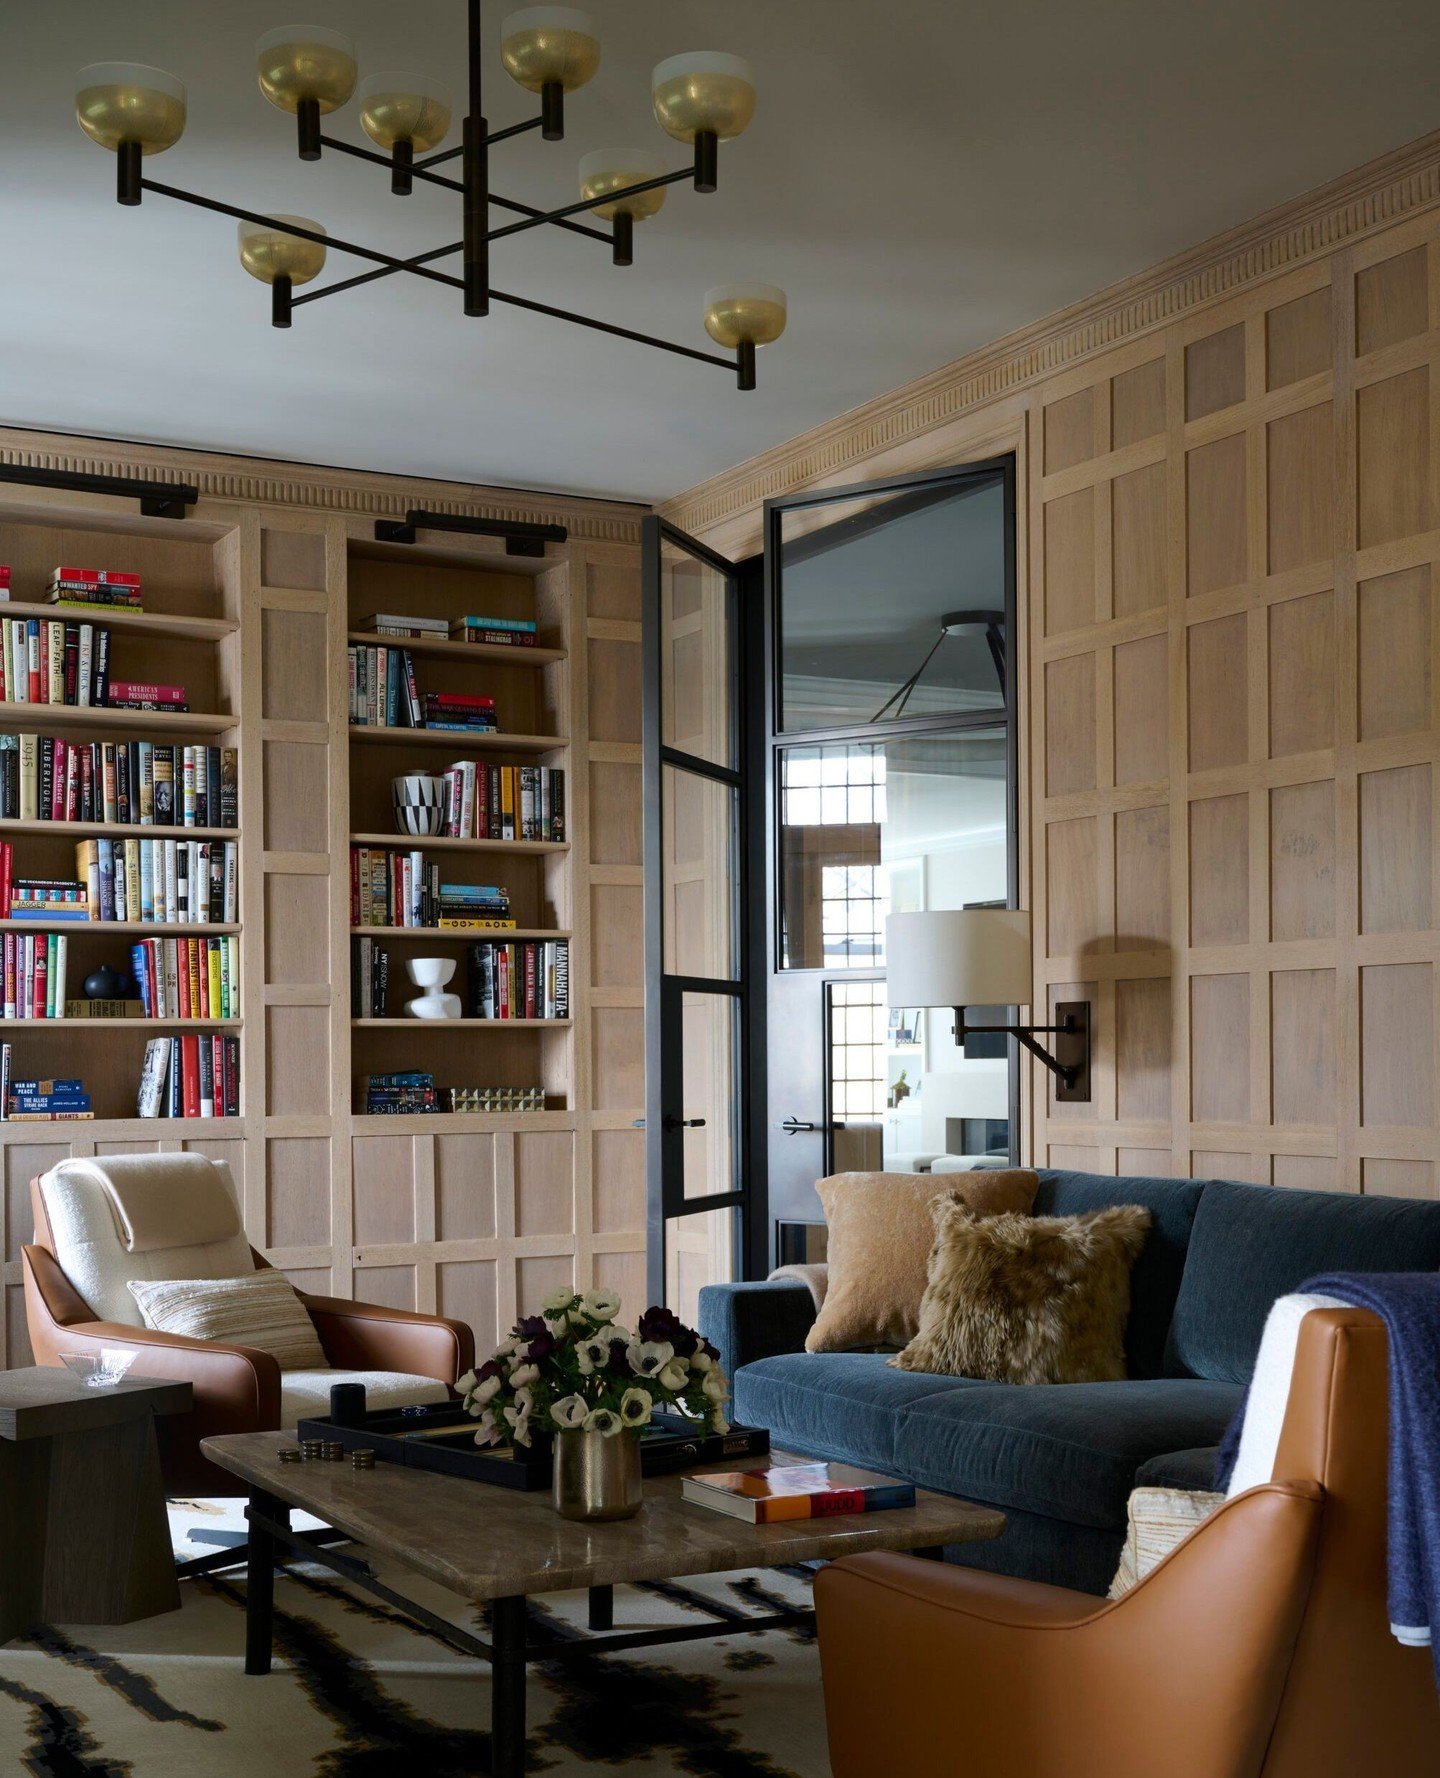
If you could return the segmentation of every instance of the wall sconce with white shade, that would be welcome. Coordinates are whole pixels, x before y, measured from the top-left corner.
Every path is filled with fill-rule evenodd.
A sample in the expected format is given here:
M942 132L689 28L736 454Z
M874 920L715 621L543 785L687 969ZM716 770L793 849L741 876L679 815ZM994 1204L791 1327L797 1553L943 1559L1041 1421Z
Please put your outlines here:
M999 907L892 914L886 920L887 999L889 1006L903 1008L947 1006L955 1010L955 1041L962 1046L968 1033L1001 1032L1011 1035L1057 1077L1056 1100L1081 1103L1090 1099L1090 1002L1058 1002L1055 1008L1056 1025L966 1023L966 1007L1029 1006L1033 995L1031 919L1029 911ZM1037 1034L1054 1037L1053 1053L1036 1041Z

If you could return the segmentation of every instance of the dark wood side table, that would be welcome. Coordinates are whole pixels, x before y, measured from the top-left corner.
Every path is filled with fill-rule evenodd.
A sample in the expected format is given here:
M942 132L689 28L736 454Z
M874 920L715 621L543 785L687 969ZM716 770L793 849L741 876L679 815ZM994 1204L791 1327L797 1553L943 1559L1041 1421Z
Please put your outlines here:
M155 1415L187 1412L192 1406L191 1384L128 1377L109 1389L90 1388L63 1367L37 1367L0 1373L0 1645L38 1623L121 1624L179 1608L180 1603L154 1424Z

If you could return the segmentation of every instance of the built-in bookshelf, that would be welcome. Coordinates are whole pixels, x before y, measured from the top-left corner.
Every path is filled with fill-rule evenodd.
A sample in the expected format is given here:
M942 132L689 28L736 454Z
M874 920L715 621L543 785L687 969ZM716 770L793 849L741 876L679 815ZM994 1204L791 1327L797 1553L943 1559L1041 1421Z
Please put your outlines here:
M565 773L568 793L571 719L567 608L561 575L510 571L493 560L351 546L347 578L347 645L358 648L385 646L408 653L418 692L494 698L496 729L487 732L350 724L350 846L362 858L379 850L417 854L438 867L443 883L505 890L513 928L464 930L434 926L352 924L352 938L372 938L385 951L389 975L384 1017L352 1017L350 1035L354 1112L367 1115L366 1080L374 1076L433 1075L436 1087L541 1087L547 1112L573 1105L573 1021L563 1018L472 1017L469 974L473 948L485 941L570 948L572 891L568 840L407 835L400 831L392 807L392 779L407 774L438 775L454 762L548 768ZM376 615L455 622L474 616L535 624L531 645L472 642L433 635L379 635L371 622ZM449 987L461 1000L460 1020L421 1020L405 1016L405 1002L419 993L405 974L408 961L429 955L447 957L457 965ZM440 1128L463 1113L429 1110L386 1117L390 1127L420 1120Z
M108 631L108 680L184 686L186 709L131 709L79 703L0 700L0 735L48 737L73 749L121 747L143 741L180 751L188 745L237 750L241 720L239 659L240 605L233 527L210 522L184 525L120 513L115 502L58 497L44 507L0 505L0 562L10 567L10 597L0 604L2 618ZM76 1016L56 1005L57 1016L0 1018L0 1040L10 1044L12 1079L83 1079L94 1118L53 1125L58 1138L77 1140L151 1135L176 1120L139 1118L136 1107L146 1047L160 1035L239 1033L243 1030L242 945L244 910L238 896L234 920L51 919L38 915L0 919L0 942L19 955L26 940L64 939L64 1006L90 1005L84 981L104 965L123 977L133 975L132 947L154 940L233 941L232 1017L106 1016ZM241 847L242 826L143 825L138 816L138 786L133 820L0 817L0 842L9 843L12 879L82 880L76 852L80 843L165 840ZM115 570L139 575L142 609L56 602L47 595L53 572L59 566ZM52 1126L18 1122L4 1137L35 1146ZM217 1127L237 1125L244 1114L242 1069L241 1117L213 1119Z

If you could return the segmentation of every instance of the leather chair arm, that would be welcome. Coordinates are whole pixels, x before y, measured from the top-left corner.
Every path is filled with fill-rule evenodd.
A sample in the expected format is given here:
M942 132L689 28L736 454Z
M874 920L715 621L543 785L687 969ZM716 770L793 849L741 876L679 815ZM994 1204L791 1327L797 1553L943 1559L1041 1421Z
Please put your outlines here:
M872 1778L875 1771L944 1768L947 1750L969 1778L1155 1778L1254 1778L1271 1732L1308 1593L1322 1508L1322 1490L1307 1483L1268 1485L1227 1504L1131 1591L1114 1603L1040 1584L892 1554L852 1557L820 1571L815 1587L833 1778Z
M280 1371L272 1353L126 1324L97 1321L46 1248L26 1245L22 1250L22 1262L30 1276L30 1336L38 1363L58 1363L60 1351L97 1351L103 1346L123 1345L137 1348L136 1374L192 1382L196 1412L210 1432L252 1430L279 1425Z
M469 1326L459 1321L380 1305L298 1293L313 1320L329 1365L350 1370L392 1370L433 1377L452 1387L474 1364L474 1336Z

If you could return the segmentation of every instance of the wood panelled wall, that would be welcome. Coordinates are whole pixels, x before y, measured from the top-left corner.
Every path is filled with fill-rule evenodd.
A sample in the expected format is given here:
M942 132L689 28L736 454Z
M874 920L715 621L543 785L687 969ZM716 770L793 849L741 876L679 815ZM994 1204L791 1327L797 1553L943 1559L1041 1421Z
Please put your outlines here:
M1036 981L1056 998L1095 1002L1096 1092L1090 1104L1058 1106L1033 1075L1026 1149L1042 1162L1112 1172L1189 1173L1378 1193L1436 1195L1440 951L1436 898L1440 781L1435 580L1440 551L1440 138L1432 138L1309 198L672 501L666 515L737 555L756 545L762 497L1016 451L1022 494L1022 897L1035 911Z
M0 461L198 482L203 498L185 522L136 519L135 502L0 486L0 500L17 523L54 514L112 558L131 533L168 547L190 535L211 543L227 612L241 625L226 653L221 709L234 713L240 754L243 1116L215 1124L122 1121L43 1129L2 1124L5 1310L0 1365L28 1363L18 1250L32 1235L28 1180L67 1155L193 1148L230 1162L251 1241L305 1289L450 1314L472 1323L482 1347L560 1282L615 1286L633 1309L645 1286L643 1117L639 510L618 504L394 478L0 430ZM569 525L570 543L550 546L535 598L570 652L556 719L566 750L571 846L547 891L571 937L572 1028L551 1088L562 1108L537 1113L386 1119L355 1114L350 999L349 833L354 825L346 675L347 581L376 524L414 507ZM438 1068L443 1080L484 1073L461 1032L450 1057L418 1043L403 1065ZM421 540L446 543L438 558L504 574L507 560L496 540Z

